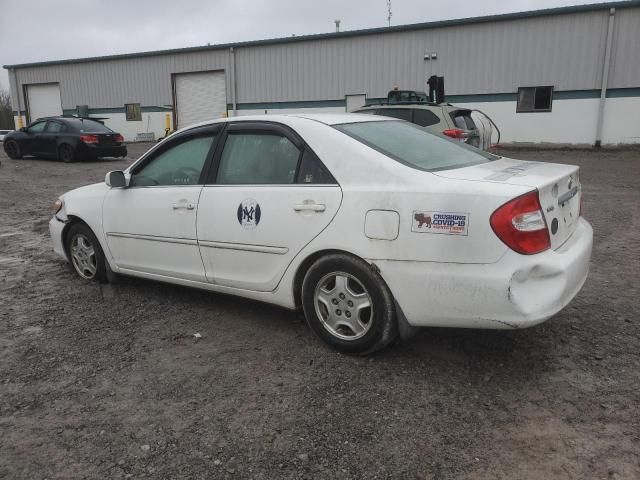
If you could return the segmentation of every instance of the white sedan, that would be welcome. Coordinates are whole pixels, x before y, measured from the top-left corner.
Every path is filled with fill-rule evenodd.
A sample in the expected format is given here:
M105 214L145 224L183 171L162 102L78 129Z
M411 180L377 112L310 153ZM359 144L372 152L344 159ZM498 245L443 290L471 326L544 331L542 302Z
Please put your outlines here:
M342 352L369 353L426 326L513 329L539 324L566 306L579 291L587 276L593 240L592 228L581 216L581 188L576 166L499 158L428 133L409 123L394 119L353 114L242 117L208 122L179 131L155 146L124 171L108 172L105 182L73 190L58 198L50 227L55 252L69 260L80 278L106 281L116 273L196 287L271 303L292 309L302 308L311 329L328 344Z

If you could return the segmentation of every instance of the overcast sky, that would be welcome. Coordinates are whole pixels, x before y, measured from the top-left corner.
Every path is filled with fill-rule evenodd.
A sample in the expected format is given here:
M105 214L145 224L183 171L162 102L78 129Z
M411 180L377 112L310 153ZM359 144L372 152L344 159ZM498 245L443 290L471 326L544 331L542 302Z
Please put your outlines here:
M138 0L0 0L0 65L135 52L288 36L330 32L335 30L334 19L341 19L341 31L385 26L387 22L387 0L180 0L176 1ZM392 25L470 17L588 3L602 3L588 0L467 0L447 1L441 0L392 0ZM0 73L0 88L8 88L7 72L3 69Z

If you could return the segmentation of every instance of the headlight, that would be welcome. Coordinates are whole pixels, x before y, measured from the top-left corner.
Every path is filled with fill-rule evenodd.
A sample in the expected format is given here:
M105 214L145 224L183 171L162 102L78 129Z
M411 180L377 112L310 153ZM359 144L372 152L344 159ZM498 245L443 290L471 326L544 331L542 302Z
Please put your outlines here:
M63 203L61 199L57 199L53 204L53 209L54 215L58 213L62 208L63 207Z

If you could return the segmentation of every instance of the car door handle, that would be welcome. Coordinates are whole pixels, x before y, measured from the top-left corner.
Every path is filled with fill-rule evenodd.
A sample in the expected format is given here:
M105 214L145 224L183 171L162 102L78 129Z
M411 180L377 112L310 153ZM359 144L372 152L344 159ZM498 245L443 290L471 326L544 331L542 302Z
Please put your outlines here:
M175 203L171 206L175 210L180 209L184 209L191 210L195 209L195 204L191 203Z
M294 210L298 212L303 211L305 211L322 212L326 210L326 205L322 204L309 203L305 203L303 204L295 205Z

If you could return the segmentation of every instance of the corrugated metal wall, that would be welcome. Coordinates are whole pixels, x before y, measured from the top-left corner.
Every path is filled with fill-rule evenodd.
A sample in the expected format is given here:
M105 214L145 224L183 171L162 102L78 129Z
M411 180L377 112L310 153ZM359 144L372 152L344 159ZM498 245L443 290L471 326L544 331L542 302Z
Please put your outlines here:
M609 9L594 11L406 31L236 48L237 103L343 99L346 94L366 93L370 97L383 97L395 84L403 88L426 89L425 80L432 74L445 75L447 94L514 93L520 85L554 85L556 90L587 90L600 88ZM17 70L20 84L60 82L63 108L70 109L86 104L93 108L121 107L126 103L138 102L145 106L166 106L172 104L171 73L224 69L227 73L227 100L231 104L230 52L225 49L145 57L23 68ZM640 87L640 7L617 9L609 88ZM437 52L437 60L424 61L425 52ZM13 74L10 74L14 96Z

